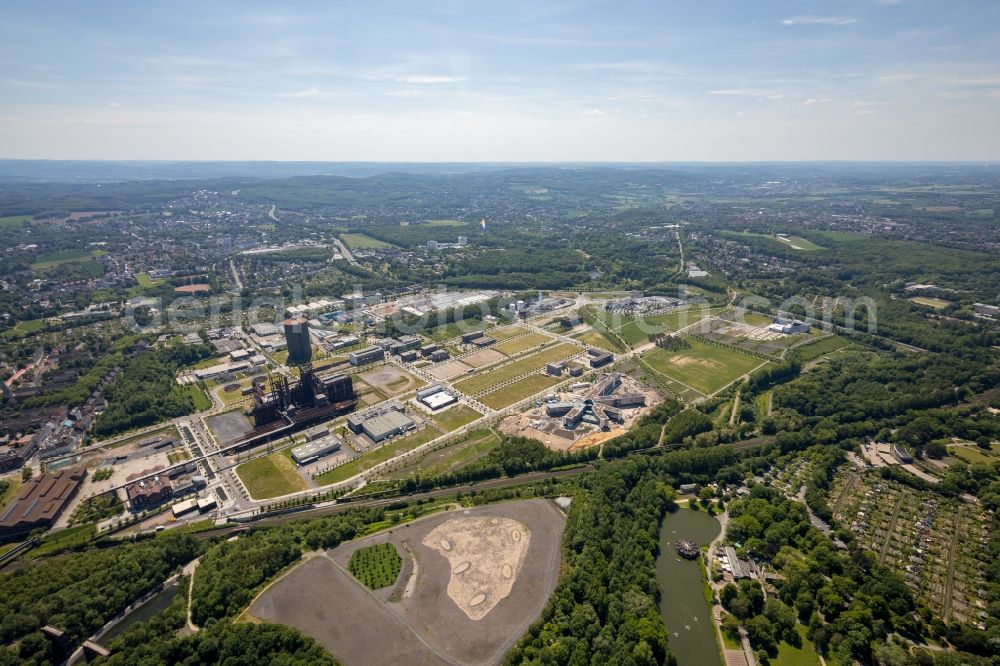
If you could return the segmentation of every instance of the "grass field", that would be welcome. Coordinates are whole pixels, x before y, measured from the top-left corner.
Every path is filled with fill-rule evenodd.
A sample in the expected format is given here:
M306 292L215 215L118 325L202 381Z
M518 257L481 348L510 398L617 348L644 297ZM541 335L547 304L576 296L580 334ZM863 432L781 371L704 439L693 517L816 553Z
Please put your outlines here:
M181 388L190 395L194 403L195 410L199 412L207 410L211 408L213 404L211 400L200 387L194 384L190 384Z
M226 403L233 402L244 399L249 398L249 396L242 396L242 389L249 387L253 381L250 377L239 382L236 390L232 391L223 390L218 392L219 397Z
M507 326L492 330L489 334L489 336L500 342L504 341L521 334L525 329L519 326Z
M254 499L267 499L305 490L309 487L305 480L299 475L292 460L283 452L277 452L240 465L236 468L236 472Z
M915 297L908 299L916 304L937 309L941 309L946 307L951 304L950 302L942 299L927 297Z
M482 403L494 409L501 409L542 391L560 382L558 378L547 375L535 374L480 398Z
M501 383L543 367L548 363L558 361L580 353L580 348L567 343L560 343L537 353L524 357L508 365L477 374L454 385L456 389L471 395L491 388Z
M339 235L343 242L347 244L350 249L372 249L394 247L390 244L363 234L349 233L343 233Z
M93 523L59 530L51 532L44 537L42 543L31 551L28 556L33 559L85 544L93 538L96 532L96 527Z
M597 347L612 352L619 352L620 350L609 342L604 336L594 330L572 336L590 347Z
M413 464L392 473L391 477L401 479L418 473L426 477L434 476L454 471L463 467L487 455L500 441L499 437L488 429L478 429L468 433L466 438L459 442L446 448L429 453Z
M987 455L976 447L956 446L949 446L947 452L969 464L982 463L989 466L998 461L998 458Z
M145 272L141 272L134 275L138 286L143 289L154 287L163 283L163 280L154 280Z
M548 336L532 332L519 338L500 343L492 347L496 350L508 356L511 356L541 345L551 340Z
M454 405L446 410L432 416L432 419L441 427L450 432L477 419L482 416L479 412L464 404Z
M24 223L32 219L30 215L18 215L14 216L10 216L0 217L0 228L20 226Z
M20 321L13 327L4 332L3 336L11 339L25 336L43 329L45 325L45 320L41 319L35 320L26 320Z
M459 220L443 219L438 220L427 220L423 223L428 226L439 227L449 227L464 226L468 223Z
M348 564L348 568L352 575L368 588L373 589L380 589L392 585L399 575L402 563L402 559L393 543L383 543L360 548L352 554Z
M848 346L850 342L838 336L831 336L804 345L800 347L796 347L794 351L796 355L807 361L815 359Z
M780 643L778 652L778 656L771 661L772 666L815 666L819 664L819 658L811 641L806 637L807 629L804 625L798 624L796 629L801 638L802 647L797 648L785 642Z
M31 264L31 270L42 270L60 265L65 263L78 262L85 263L108 253L103 250L94 250L92 251L76 251L57 253L41 257L35 262Z
M710 345L694 339L686 338L691 348L674 351L669 351L658 348L644 354L643 359L653 370L678 381L706 395L714 393L744 374L748 373L762 363L760 359L725 348Z
M796 236L790 236L780 237L775 235L746 232L742 234L726 234L736 237L740 235L747 236L753 236L761 238L766 238L796 250L805 251L817 251L826 249L804 238Z
M428 442L441 435L435 428L426 427L413 434L395 440L373 451L364 454L334 469L317 476L315 480L318 484L323 485L334 483L348 479L374 466Z
M628 317L618 322L615 330L625 341L628 345L632 346L646 342L650 336L668 331L675 331L699 322L721 311L721 308L688 308L686 309L658 315L645 316L639 320Z
M481 329L486 330L492 325L478 320L465 320L463 324L453 323L444 324L428 330L421 332L422 335L434 342L439 343L452 338Z
M22 485L22 480L20 474L14 474L6 478L8 485L6 491L0 494L0 508L3 508L6 504L14 499L18 494Z
M775 239L787 245L793 249L805 251L816 251L825 249L806 239L795 236L781 237L775 236Z

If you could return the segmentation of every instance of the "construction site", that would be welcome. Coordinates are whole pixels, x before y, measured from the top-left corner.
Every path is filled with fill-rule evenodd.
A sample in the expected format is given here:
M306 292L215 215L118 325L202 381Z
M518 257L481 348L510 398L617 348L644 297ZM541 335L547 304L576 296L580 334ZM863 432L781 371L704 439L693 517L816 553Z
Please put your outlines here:
M612 372L602 376L595 382L582 382L573 384L536 402L533 408L523 413L509 417L501 423L500 428L505 434L537 439L556 451L577 450L599 444L626 431L637 418L662 401L661 395L622 373Z

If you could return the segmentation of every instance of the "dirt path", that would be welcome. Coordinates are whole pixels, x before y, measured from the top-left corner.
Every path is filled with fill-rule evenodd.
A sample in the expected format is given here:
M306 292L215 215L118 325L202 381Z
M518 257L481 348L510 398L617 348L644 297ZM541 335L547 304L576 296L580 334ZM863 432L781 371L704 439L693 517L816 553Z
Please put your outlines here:
M883 563L897 522L901 506L905 497L902 493L895 506L892 517L889 524L885 540L880 550L878 562L881 564Z
M958 543L959 512L955 511L953 521L953 533L950 548L945 590L943 618L946 624L951 621L951 611L953 595L954 573L957 547Z
M195 573L201 558L197 558L183 567L183 574L189 576L189 588L187 594L188 598L187 603L187 612L186 621L187 629L193 633L201 630L192 622L191 612L193 593L193 588Z
M852 488L858 477L856 474L852 474L848 480L844 488L838 497L833 509L833 514L835 518L840 518L840 509L844 500Z
M773 412L773 390L767 393L767 400L766 415L770 417Z
M728 423L730 427L734 426L736 417L739 412L741 404L741 392L738 391L735 397L729 418Z

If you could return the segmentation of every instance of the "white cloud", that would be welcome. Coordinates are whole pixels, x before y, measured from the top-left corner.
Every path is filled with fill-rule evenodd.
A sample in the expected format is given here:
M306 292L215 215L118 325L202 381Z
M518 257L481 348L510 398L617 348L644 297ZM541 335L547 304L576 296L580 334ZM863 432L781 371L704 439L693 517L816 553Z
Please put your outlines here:
M785 98L784 94L777 94L767 95L764 97L768 100L779 100Z
M108 106L114 108L118 108L122 105L116 101L112 101L108 103Z
M417 85L432 85L453 84L468 81L463 77L457 77L438 75L407 75L398 79L399 82Z
M593 109L581 111L579 114L587 116L603 116L608 114L604 109L593 108Z
M771 90L752 88L734 88L730 89L719 89L709 91L709 94L723 96L748 96L769 98L777 93Z
M842 26L857 23L857 19L852 17L830 16L797 16L781 20L781 23L786 26L803 25L817 25Z
M274 96L285 98L313 98L323 96L323 94L317 87L310 87L299 91L284 93L278 93Z
M809 106L824 103L829 103L833 101L832 98L825 97L821 98L809 97L799 104L803 106Z
M5 79L2 84L12 86L48 90L62 89L66 86L59 84L41 81L14 79Z

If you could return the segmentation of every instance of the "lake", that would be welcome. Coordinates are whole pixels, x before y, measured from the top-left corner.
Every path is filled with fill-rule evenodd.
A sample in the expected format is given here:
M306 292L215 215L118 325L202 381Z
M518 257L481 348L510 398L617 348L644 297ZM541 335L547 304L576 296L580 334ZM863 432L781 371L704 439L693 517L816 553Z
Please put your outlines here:
M697 561L679 558L675 543L683 538L693 541L700 547L709 544L721 531L720 523L713 517L704 512L682 508L675 512L667 514L662 524L659 539L660 554L656 562L656 574L661 593L660 611L669 635L669 649L675 655L680 666L704 666L721 663L718 644L712 623L710 607L704 596L701 572Z

